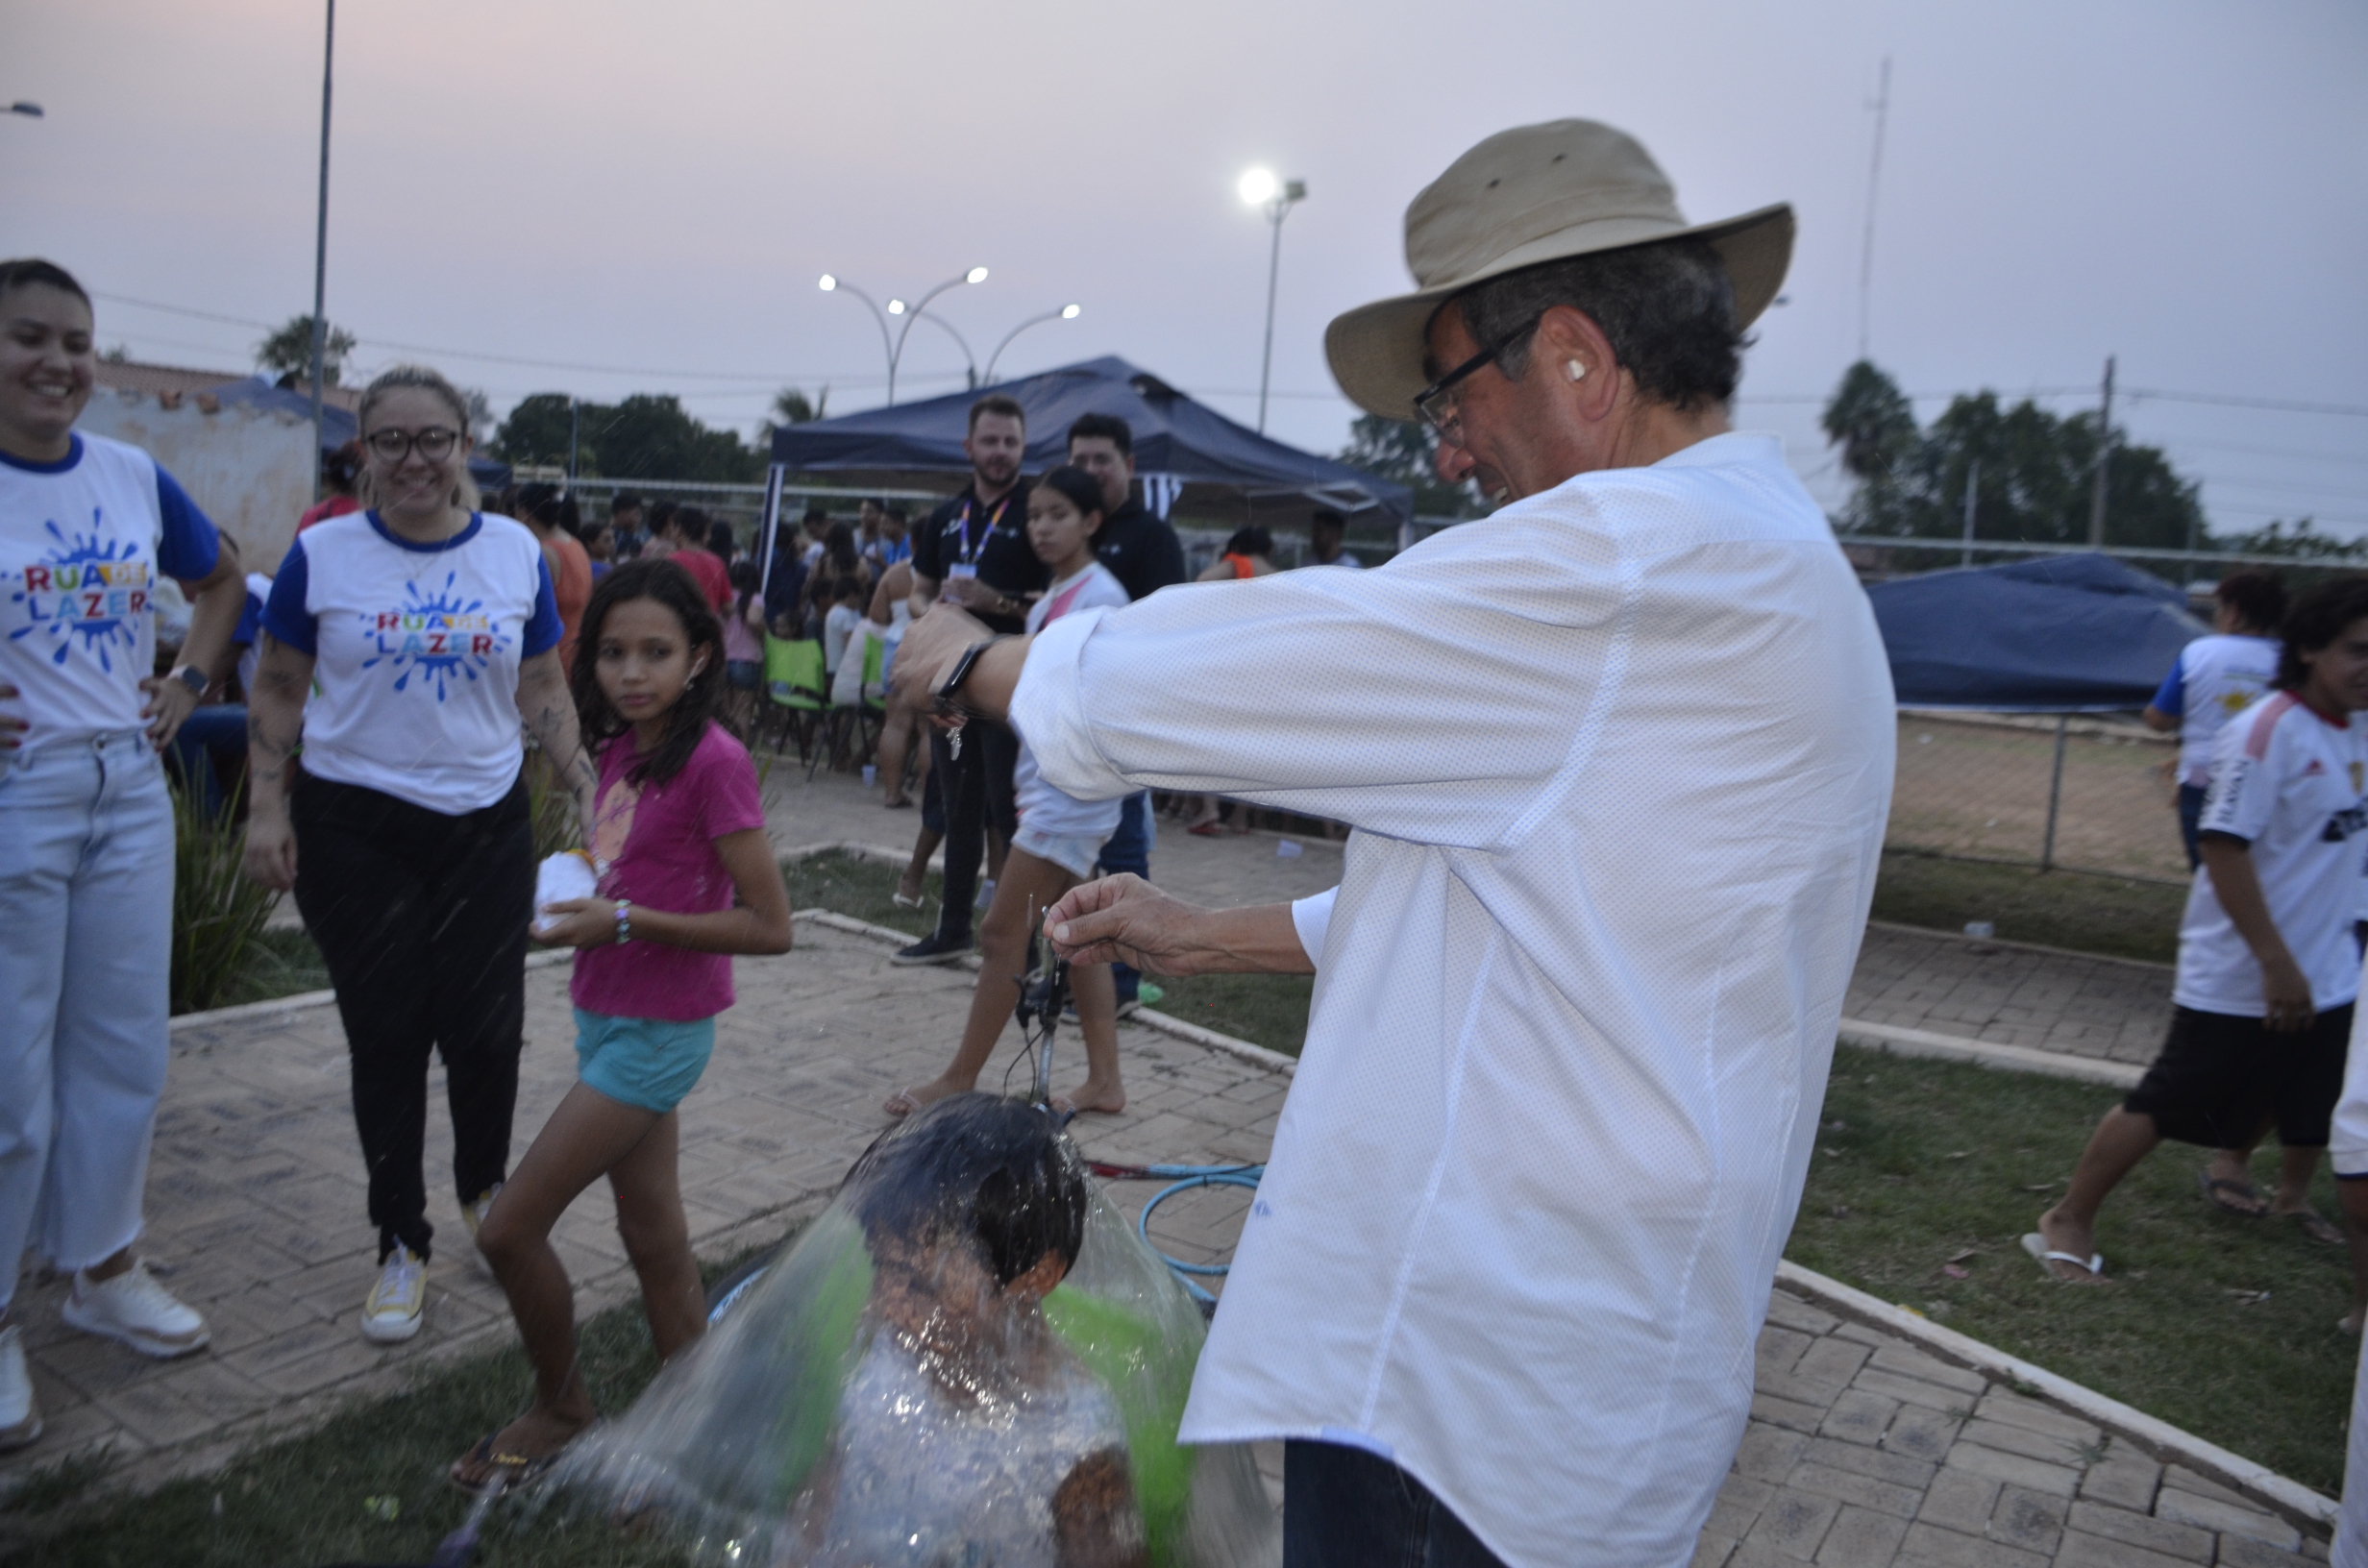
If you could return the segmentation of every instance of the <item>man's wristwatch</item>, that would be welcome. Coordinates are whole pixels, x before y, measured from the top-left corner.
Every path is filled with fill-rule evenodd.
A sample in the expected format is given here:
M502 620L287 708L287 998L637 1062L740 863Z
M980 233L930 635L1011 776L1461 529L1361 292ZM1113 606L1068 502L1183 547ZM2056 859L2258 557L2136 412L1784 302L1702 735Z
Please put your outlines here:
M203 671L192 665L184 664L173 669L169 674L168 678L181 682L201 701L212 684L209 675Z

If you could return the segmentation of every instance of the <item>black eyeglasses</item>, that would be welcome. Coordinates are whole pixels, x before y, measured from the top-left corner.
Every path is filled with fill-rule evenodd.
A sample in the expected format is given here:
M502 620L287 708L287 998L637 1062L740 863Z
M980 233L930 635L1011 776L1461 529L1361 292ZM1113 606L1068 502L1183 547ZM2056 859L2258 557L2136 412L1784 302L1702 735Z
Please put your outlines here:
M401 463L414 450L430 462L440 461L454 451L460 437L458 431L448 428L431 427L413 433L391 429L377 430L364 439L376 457L387 463Z
M1535 330L1539 322L1533 320L1497 340L1418 393L1413 401L1418 415L1450 444L1458 444L1460 433L1459 400L1455 388Z

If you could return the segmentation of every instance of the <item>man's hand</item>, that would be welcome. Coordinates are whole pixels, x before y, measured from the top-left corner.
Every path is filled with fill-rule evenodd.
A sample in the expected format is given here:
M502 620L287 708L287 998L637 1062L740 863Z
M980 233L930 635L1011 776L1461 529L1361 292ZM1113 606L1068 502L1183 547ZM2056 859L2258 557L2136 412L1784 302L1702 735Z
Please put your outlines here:
M950 603L941 601L910 624L897 651L892 685L897 698L944 728L952 726L932 712L935 695L969 648L994 635L977 620Z
M155 749L160 752L166 748L181 726L199 704L199 698L184 681L168 676L152 676L138 681L139 688L148 697L140 716L146 723L146 732Z
M1212 911L1176 899L1132 874L1123 873L1078 886L1059 900L1046 916L1045 933L1056 955L1074 963L1122 962L1147 972L1177 978L1211 973L1315 973L1314 965L1301 944L1289 903Z
M949 578L941 587L940 601L974 612L995 613L1007 596L974 577L956 577Z
M2308 1028L2315 1017L2315 1006L2308 981L2289 953L2280 950L2262 963L2264 1011L2263 1025L2270 1032L2292 1033Z

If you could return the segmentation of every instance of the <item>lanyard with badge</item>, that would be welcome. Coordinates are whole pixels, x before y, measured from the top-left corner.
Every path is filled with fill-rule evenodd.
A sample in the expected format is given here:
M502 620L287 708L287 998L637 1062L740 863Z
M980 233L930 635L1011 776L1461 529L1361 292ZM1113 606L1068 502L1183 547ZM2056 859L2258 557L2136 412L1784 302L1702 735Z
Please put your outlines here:
M955 558L947 565L947 577L977 577L977 561L999 527L1016 493L1016 489L1006 494L989 516L984 530L974 544L970 532L974 500L966 495L957 524L961 531L961 545ZM950 525L946 531L950 534L953 528Z

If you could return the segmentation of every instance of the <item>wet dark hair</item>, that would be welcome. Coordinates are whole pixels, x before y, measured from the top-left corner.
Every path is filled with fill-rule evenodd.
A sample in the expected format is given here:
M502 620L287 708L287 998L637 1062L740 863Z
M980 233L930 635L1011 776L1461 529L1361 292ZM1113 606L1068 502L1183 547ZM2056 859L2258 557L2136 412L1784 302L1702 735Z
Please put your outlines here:
M1100 482L1080 469L1066 465L1050 470L1036 482L1041 486L1050 488L1063 497L1083 516L1106 516L1106 505Z
M86 308L93 308L89 296L80 283L64 269L44 259L28 257L0 260L0 296L21 286L45 286L62 291L82 301Z
M1073 1266L1082 1248L1090 1189L1082 1158L1063 1136L1051 1112L1020 1101L973 1091L950 1096L923 1109L873 1143L849 1171L844 1187L876 1254L883 1241L918 1246L968 1242L1005 1287L1052 1254Z
M1222 553L1231 555L1270 556L1274 549L1270 531L1262 526L1252 525L1238 529L1228 538Z
M2353 576L2321 584L2298 596L2282 619L2282 642L2278 672L2272 685L2282 691L2296 691L2306 681L2309 671L2302 655L2321 651L2336 641L2353 623L2368 619L2368 576Z
M1110 414L1088 412L1073 422L1067 432L1067 442L1072 449L1077 439L1084 438L1102 438L1111 440L1120 454L1131 460L1133 454L1131 428L1123 418Z
M669 558L635 559L616 567L597 582L582 616L571 682L583 743L588 749L628 732L631 726L612 706L599 685L597 674L601 635L606 614L620 603L650 600L673 610L683 629L693 661L703 646L708 655L667 715L666 731L657 747L629 765L627 777L634 784L667 783L684 768L712 722L731 727L725 716L727 685L722 626L703 591L687 570Z
M2277 635L2285 615L2288 596L2282 581L2268 571L2251 570L2233 573L2221 579L2213 593L2219 603L2234 611L2246 625L2263 636Z

